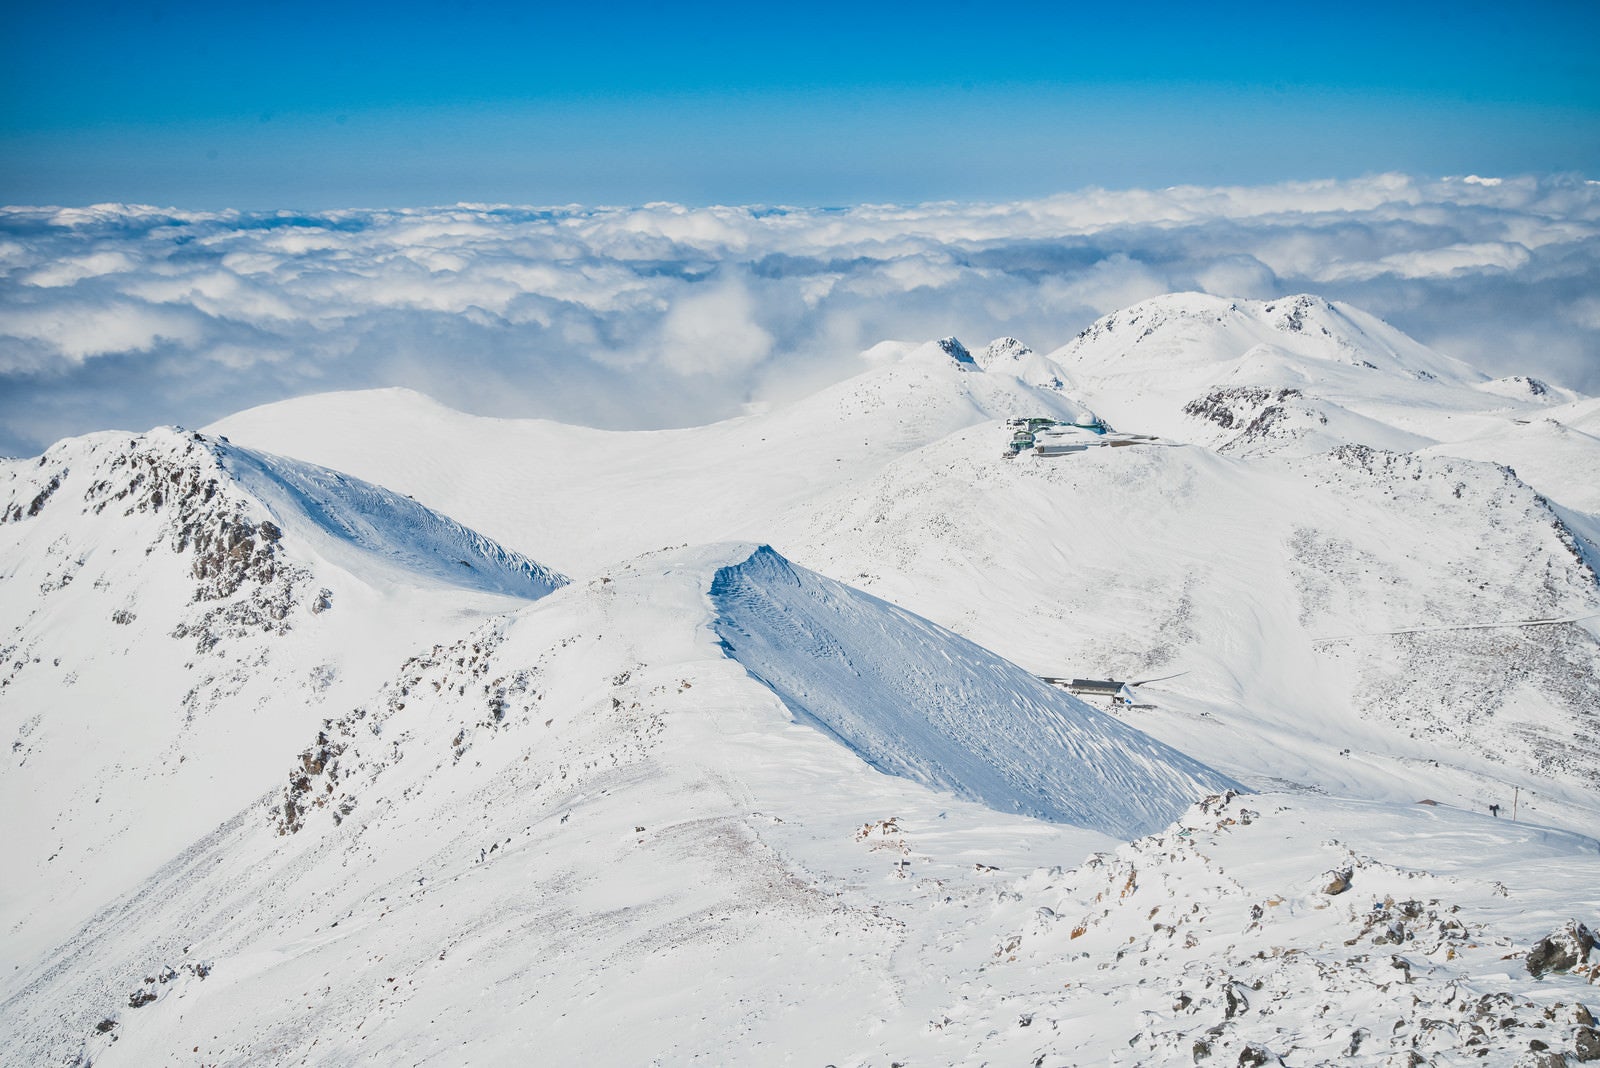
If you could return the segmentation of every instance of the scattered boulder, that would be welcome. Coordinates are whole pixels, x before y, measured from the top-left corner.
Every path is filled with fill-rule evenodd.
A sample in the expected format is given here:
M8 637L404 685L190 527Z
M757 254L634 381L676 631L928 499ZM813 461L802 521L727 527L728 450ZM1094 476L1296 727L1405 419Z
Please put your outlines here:
M1516 1062L1517 1068L1566 1068L1567 1062L1565 1056L1558 1052L1547 1050L1530 1052Z
M1325 873L1326 882L1323 887L1322 892L1331 896L1341 894L1347 891L1352 884L1353 872L1350 868Z
M1548 972L1565 972L1588 962L1596 941L1593 934L1584 924L1570 920L1564 926L1542 939L1529 950L1526 959L1527 970L1538 979Z
M1600 1032L1591 1026L1581 1026L1576 1030L1574 1038L1574 1058L1580 1062L1586 1062L1600 1061Z

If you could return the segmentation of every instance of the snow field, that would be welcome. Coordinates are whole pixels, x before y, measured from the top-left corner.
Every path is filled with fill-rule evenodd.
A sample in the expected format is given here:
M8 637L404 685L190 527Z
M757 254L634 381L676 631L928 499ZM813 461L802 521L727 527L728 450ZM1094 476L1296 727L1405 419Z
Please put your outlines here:
M947 341L882 349L864 375L789 406L698 429L634 434L462 416L404 391L320 396L239 414L218 427L244 446L166 431L65 441L40 462L0 463L0 723L14 740L0 801L27 815L8 838L20 875L1 886L0 1059L22 1063L513 1063L535 1050L555 1063L1540 1064L1586 1049L1596 961L1534 977L1528 953L1564 924L1597 920L1595 625L1414 631L1497 618L1582 617L1596 609L1596 532L1582 460L1594 403L1513 379L1489 383L1356 311L1306 298L1218 305L1180 294L1116 314L1048 358L1006 338L973 355ZM1183 446L1001 460L1008 415L1074 417L1089 406L1124 431L1162 433ZM1157 707L1100 714L1027 673L1168 679L1139 688ZM1234 779L1258 791L1184 806ZM1520 822L1485 814L1516 795Z

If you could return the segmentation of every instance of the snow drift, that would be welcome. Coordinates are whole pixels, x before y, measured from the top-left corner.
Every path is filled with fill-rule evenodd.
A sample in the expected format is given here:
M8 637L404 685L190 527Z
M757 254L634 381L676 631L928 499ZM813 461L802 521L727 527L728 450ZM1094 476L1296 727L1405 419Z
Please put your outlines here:
M717 570L709 591L718 612L715 627L729 654L778 695L797 717L829 733L876 768L1004 811L1078 825L1127 839L1166 825L1200 796L1235 786L1227 777L1057 690L990 652L891 604L791 564L765 545L741 563Z

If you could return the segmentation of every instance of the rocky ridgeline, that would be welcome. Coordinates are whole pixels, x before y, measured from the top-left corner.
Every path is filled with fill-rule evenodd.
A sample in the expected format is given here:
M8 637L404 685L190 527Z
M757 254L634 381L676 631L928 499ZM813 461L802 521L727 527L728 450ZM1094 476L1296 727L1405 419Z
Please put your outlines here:
M519 787L551 798L577 790L589 777L640 761L655 746L665 728L665 703L693 687L687 678L643 686L644 667L625 648L604 664L605 675L593 676L595 649L611 649L603 634L571 632L508 644L524 620L512 615L485 623L457 640L409 657L372 703L324 722L314 741L297 756L268 807L267 822L282 837L317 827L316 814L325 811L332 826L340 826L373 796L414 800L459 767L464 775L480 764L513 760ZM610 577L594 580L585 592L603 614L614 588Z
M429 653L411 656L403 664L398 678L385 685L374 711L362 706L343 717L325 720L314 744L301 753L274 808L273 824L280 836L298 833L313 810L328 809L335 827L354 811L358 803L353 780L357 773L366 773L369 781L390 764L403 760L412 732L402 731L376 747L359 745L358 738L382 739L386 722L415 702L453 697L465 702L468 689L481 690L482 717L471 725L461 724L449 741L453 763L458 762L471 746L470 733L502 727L514 700L525 715L541 697L532 687L540 669L536 666L485 682L494 652L504 639L504 624L493 623L450 645L435 645ZM341 765L341 759L354 746L350 761Z
M195 611L173 630L174 638L192 638L201 653L228 637L254 633L286 633L294 607L310 599L313 612L331 604L327 590L308 598L309 571L288 561L281 551L282 529L261 514L261 507L239 493L218 460L218 445L202 435L168 428L129 438L107 434L64 442L41 456L31 476L12 479L11 500L0 507L0 523L25 523L76 502L79 515L129 521L146 518L137 530L146 557L164 548L188 558ZM50 581L57 588L70 583L76 574L70 568ZM130 622L137 616L121 609L125 617L117 622Z
M1305 435L1308 428L1326 426L1327 416L1308 406L1301 390L1290 388L1269 389L1255 386L1216 387L1185 404L1182 410L1186 415L1216 425L1222 432L1213 444L1217 451L1229 454L1259 454L1295 442Z
M1000 940L983 970L987 984L1018 986L1002 997L1007 1013L1026 1020L1035 1065L1068 1065L1090 1026L1095 1047L1127 1050L1110 1058L1113 1064L1320 1065L1512 1064L1550 1068L1600 1059L1600 1038L1589 1006L1600 996L1600 956L1588 927L1574 920L1530 947L1502 934L1473 906L1458 880L1384 864L1327 841L1322 854L1337 861L1321 871L1306 868L1304 856L1274 859L1275 837L1296 820L1284 805L1231 793L1208 798L1165 831L1091 858L1075 870L1039 872L1000 892L1001 914L1026 918ZM932 1025L944 1031L959 1026L959 1009ZM1127 1034L1107 1033L1116 1018L1129 1021ZM1530 997L1530 978L1543 988Z

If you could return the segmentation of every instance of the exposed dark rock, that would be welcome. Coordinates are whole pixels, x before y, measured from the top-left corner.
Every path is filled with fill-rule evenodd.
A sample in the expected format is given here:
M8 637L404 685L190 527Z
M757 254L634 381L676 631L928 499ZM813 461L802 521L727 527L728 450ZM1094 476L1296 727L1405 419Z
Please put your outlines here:
M1580 1026L1576 1031L1574 1037L1574 1055L1577 1060L1585 1063L1600 1060L1600 1031L1592 1026Z
M1567 1061L1564 1055L1558 1052L1546 1050L1547 1051L1531 1051L1522 1059L1516 1062L1518 1068L1567 1068Z
M50 498L61 485L61 474L56 474L30 504L26 514L30 518L38 516Z
M1590 930L1583 924L1576 921L1569 921L1563 927L1542 939L1528 952L1526 959L1527 970L1535 977L1541 977L1548 972L1565 972L1588 962L1595 940Z

